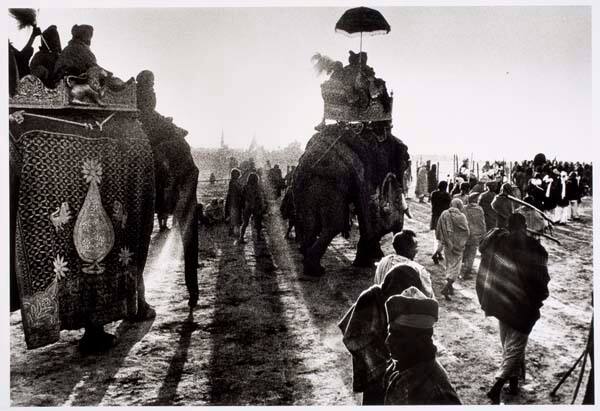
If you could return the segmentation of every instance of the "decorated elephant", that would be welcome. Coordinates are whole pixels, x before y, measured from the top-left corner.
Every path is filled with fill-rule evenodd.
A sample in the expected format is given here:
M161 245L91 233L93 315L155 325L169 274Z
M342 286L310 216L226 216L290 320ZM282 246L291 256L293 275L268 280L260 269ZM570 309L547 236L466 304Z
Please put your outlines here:
M388 122L379 122L351 124L345 123L324 126L308 143L305 152L300 159L293 181L293 193L297 235L304 258L304 275L318 277L324 273L320 260L334 237L348 229L350 204L352 204L358 218L360 234L354 266L369 266L382 255L378 240L387 233L400 231L403 227L403 217L406 206L404 200L403 174L408 165L409 157L406 146L391 134Z
M115 337L103 332L103 325L120 319L145 320L153 317L156 313L145 301L142 275L147 257L153 224L154 172L152 151L147 137L137 119L134 81L120 93L107 92L104 106L75 107L70 103L68 85L62 80L56 89L48 89L35 76L25 76L19 83L9 103L10 113L11 309L20 308L27 347L31 349L53 343L59 339L60 330L86 328L79 348L90 351L108 349Z

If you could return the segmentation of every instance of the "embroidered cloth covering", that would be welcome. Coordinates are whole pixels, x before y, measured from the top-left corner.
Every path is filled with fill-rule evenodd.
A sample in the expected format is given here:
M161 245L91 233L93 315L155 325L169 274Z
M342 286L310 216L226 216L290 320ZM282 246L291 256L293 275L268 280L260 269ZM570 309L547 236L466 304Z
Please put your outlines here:
M58 341L60 329L79 329L89 320L103 325L137 313L137 286L146 260L153 218L154 177L151 147L141 129L127 121L130 134L119 135L119 120L115 126L104 132L81 130L81 134L33 129L11 137L11 155L18 158L19 189L15 241L15 267L26 343L29 350Z

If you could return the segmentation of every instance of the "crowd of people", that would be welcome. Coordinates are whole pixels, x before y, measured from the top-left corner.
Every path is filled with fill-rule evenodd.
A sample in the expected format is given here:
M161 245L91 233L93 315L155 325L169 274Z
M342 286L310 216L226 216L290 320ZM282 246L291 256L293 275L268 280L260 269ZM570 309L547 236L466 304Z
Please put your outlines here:
M252 219L257 238L261 238L262 221L268 213L267 198L272 198L276 199L281 197L283 190L290 186L291 179L295 166L288 167L288 172L284 179L280 166L276 163L272 168L268 160L263 168L256 168L253 157L241 162L239 167L233 167L230 172L230 177L225 199L219 198L213 198L205 208L203 204L198 204L198 218L200 223L206 227L210 227L224 223L228 225L228 234L236 238L238 244L245 244L245 233Z
M565 225L572 221L580 219L578 209L583 197L592 195L592 165L587 163L547 160L543 154L539 154L531 161L516 162L508 167L505 162L486 162L481 169L481 179L468 167L468 160L465 160L454 178L448 177L443 190L448 192L452 197L460 195L463 205L467 205L469 193L483 193L487 191L506 196L511 196L524 201L543 211L549 222L559 225ZM427 196L435 209L433 192L439 191L436 166L428 162L418 167L415 194L419 201L424 202ZM494 194L487 194L480 205L489 213L494 213L503 226L509 212L516 210L515 202L505 202L506 207L498 214L497 210L490 207ZM490 219L486 216L486 221L490 224Z
M431 204L430 228L434 233L433 263L442 265L446 282L440 293L448 301L454 293L453 282L472 279L475 256L479 250L481 257L475 288L482 309L486 315L496 317L499 322L499 335L502 347L502 361L487 394L492 404L500 404L503 386L508 382L508 393L515 395L519 392L519 384L525 377L525 353L528 337L540 315L540 308L549 295L548 255L540 240L541 235L550 238L551 227L580 219L578 207L584 195L591 195L591 164L548 161L540 154L534 160L517 163L509 170L501 163L485 164L483 178L479 181L464 163L454 181L437 181L437 170L428 162L417 168L416 197L422 203L427 196ZM414 261L418 246L415 233L406 229L393 237L394 254L386 256L378 263L372 287L364 291L339 323L344 336L344 344L353 356L354 390L363 393L363 405L420 404L460 404L460 400L441 365L436 361L429 337L437 317L438 303L432 289L429 271ZM437 188L429 191L431 182L437 183Z
M373 285L362 293L340 322L344 344L352 355L354 391L363 393L363 405L441 405L462 404L443 367L436 359L436 348L431 339L434 325L438 318L438 302L432 288L430 274L423 266L414 261L418 246L415 232L404 229L393 237L394 254L385 257L377 264ZM474 201L470 202L472 213L464 206L460 198L452 198L448 208L442 212L436 225L436 235L440 245L436 252L444 251L447 281L442 293L448 300L453 291L452 284L463 266L472 266L475 253L479 250L482 255L476 287L478 298L486 315L499 319L499 334L502 346L502 362L487 394L493 404L500 404L502 387L509 381L509 392L514 395L519 392L519 381L525 377L525 352L528 336L539 317L541 304L549 296L548 287L547 253L537 238L528 232L525 216L516 212L507 217L505 228L495 227L487 232L482 209ZM470 195L469 199L475 199L477 195Z

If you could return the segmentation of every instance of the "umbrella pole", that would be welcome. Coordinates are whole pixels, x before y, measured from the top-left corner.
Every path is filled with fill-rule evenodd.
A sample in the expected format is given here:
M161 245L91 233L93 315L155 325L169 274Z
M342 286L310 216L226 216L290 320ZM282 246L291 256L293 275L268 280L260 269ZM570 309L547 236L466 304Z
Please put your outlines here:
M360 48L359 52L362 52L362 31L360 34Z

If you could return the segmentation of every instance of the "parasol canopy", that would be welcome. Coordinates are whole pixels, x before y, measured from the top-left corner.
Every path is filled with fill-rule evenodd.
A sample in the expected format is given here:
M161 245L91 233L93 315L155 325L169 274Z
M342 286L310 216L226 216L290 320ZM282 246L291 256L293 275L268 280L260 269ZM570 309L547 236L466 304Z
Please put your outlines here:
M376 35L389 33L391 29L389 24L380 12L371 8L361 7L346 10L336 24L335 31L353 37L360 35L362 38L362 33L366 33L369 35Z

